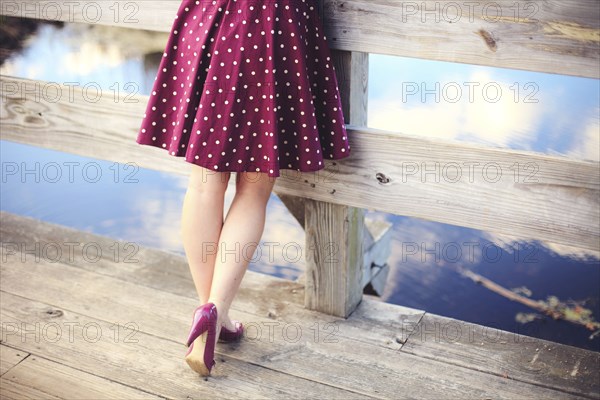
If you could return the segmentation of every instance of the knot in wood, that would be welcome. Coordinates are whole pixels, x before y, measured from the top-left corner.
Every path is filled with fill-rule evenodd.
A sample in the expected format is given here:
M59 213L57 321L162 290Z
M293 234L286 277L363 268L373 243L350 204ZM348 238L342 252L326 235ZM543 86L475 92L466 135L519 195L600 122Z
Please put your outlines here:
M376 178L381 184L385 184L390 182L390 178L388 178L385 174L381 173L378 173L376 174Z

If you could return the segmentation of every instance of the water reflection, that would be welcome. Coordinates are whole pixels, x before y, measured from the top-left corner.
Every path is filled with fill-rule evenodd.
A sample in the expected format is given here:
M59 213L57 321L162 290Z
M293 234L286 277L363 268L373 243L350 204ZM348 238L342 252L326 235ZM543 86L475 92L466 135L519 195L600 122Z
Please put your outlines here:
M65 23L64 28L42 23L36 35L25 41L23 51L10 57L0 68L1 74L61 83L70 82L77 82L82 86L91 82L98 84L104 90L118 91L148 95L151 89L160 56L164 50L168 35L163 32L153 32L133 29L73 23Z
M374 128L400 131L405 133L480 143L492 146L564 155L578 159L600 161L600 80L531 72L377 55L370 55L369 114L368 125Z
M580 159L599 160L598 81L577 78L372 55L370 61L369 126L437 137L484 143L488 145L561 154ZM367 217L385 219L393 224L392 254L389 259L391 269L382 300L473 322L600 351L600 339L588 340L589 331L581 327L544 318L523 325L516 322L516 314L532 312L526 306L508 300L460 276L451 267L458 262L510 289L526 286L534 299L544 299L549 295L580 300L600 318L600 273L598 255L566 247L518 240L475 230L369 211ZM59 162L97 163L107 174L105 179L91 184L84 179L54 183L11 175L2 183L1 200L3 210L44 220L184 255L179 234L181 206L187 183L187 178L148 170L138 170L135 184L112 180L109 171L125 168L113 163L2 141L1 150L3 165L25 162L30 169L34 163ZM7 61L0 69L1 74L58 82L96 82L104 89L148 94L167 38L166 34L109 27L66 24L64 29L44 25L35 37L27 41L24 50ZM304 232L277 197L273 196L269 202L265 231L259 249L250 265L252 270L294 280L304 270ZM468 87L480 88L491 82L489 92L475 91L473 103L468 99ZM501 97L493 103L493 87L500 88ZM226 213L231 203L233 191L226 192ZM476 245L464 243L476 243L480 250L468 258L468 251ZM461 250L461 258L442 249ZM458 99L452 90L460 87L464 90ZM483 252L483 248L495 250L496 257ZM127 88L127 83L136 83L135 89ZM441 91L436 93L436 81Z

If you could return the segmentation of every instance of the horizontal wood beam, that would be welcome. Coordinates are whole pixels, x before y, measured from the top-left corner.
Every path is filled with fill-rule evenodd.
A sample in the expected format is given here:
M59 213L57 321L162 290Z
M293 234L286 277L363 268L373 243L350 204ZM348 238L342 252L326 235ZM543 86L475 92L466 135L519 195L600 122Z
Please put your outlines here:
M338 204L364 208L489 231L518 238L530 238L599 252L600 232L600 169L597 162L589 162L531 152L487 147L455 141L420 137L347 125L353 155L341 161L325 160L325 170L315 173L299 173L284 169L274 188L274 192ZM122 163L130 162L141 167L173 173L188 175L192 166L163 150L139 145L135 141L147 100L147 96L116 97L111 91L96 102L86 101L81 90L47 82L0 76L1 139Z
M458 2L447 0L397 1L388 0L323 0L323 24L331 49L410 57L596 78L600 78L600 36L598 3L593 0L534 0L530 1L498 0L491 2ZM145 0L141 2L119 1L53 1L21 0L1 2L0 11L1 15L108 25L166 32L170 31L180 1Z
M578 0L535 0L531 1L497 0L493 2L438 0L404 1L384 0L330 0L325 2L324 16L323 20L327 36L334 48L339 49L471 64L596 78L600 78L600 37L598 5L596 1Z

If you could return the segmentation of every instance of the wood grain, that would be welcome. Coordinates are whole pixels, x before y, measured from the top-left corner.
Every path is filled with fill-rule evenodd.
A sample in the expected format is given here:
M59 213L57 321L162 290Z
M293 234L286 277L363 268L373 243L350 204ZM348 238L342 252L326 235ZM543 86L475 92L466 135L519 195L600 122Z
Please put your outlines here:
M389 0L314 0L321 11L327 40L331 49L358 52L364 52L543 72L596 78L600 77L599 60L600 35L597 3L592 0L537 0L518 2L511 0L498 0L494 2L455 2L448 0L401 1ZM170 31L180 1L145 0L141 2L99 2L88 0L78 2L24 0L17 2L6 2L0 9L3 15L109 25L166 32Z
M6 337L9 345L25 350L30 350L32 354L59 362L96 376L167 398L185 398L189 396L194 399L213 398L225 399L247 397L264 399L281 396L297 399L318 395L320 391L327 396L356 398L352 393L315 382L311 382L268 368L263 368L252 363L240 360L234 356L235 352L218 351L215 368L211 377L206 380L190 370L183 359L186 349L179 337L164 338L164 333L157 335L148 333L157 331L147 326L147 317L135 317L128 311L125 304L114 310L108 319L101 319L74 311L64 302L57 303L41 302L3 292L2 318L5 323L16 323L32 330L36 323L43 327L55 322L65 332L68 326L72 326L72 341L66 333L57 340L45 340L40 343L30 340L21 341L19 335ZM97 309L90 303L103 297L101 293L94 295L80 291L72 296L62 296L67 301L79 297L83 303L78 308L88 307ZM172 322L168 314L164 316L154 315L154 319L166 326ZM121 336L117 338L115 324L134 323L129 330L119 327ZM157 305L155 301L147 301L148 305ZM88 333L94 340L88 340ZM48 316L49 311L55 315Z
M336 318L302 308L301 293L291 293L298 284L256 273L244 280L233 318L241 317L248 326L273 326L274 335L248 333L239 344L218 345L218 373L206 381L193 379L181 358L183 335L187 332L188 318L197 301L192 286L188 286L187 296L177 295L155 288L160 286L159 277L150 282L144 267L116 262L112 269L96 268L80 259L69 264L31 257L23 263L19 256L8 255L2 266L2 322L24 324L30 330L35 323L46 324L76 322L73 342L65 335L58 341L21 340L18 334L6 335L8 345L100 377L166 397L207 396L214 398L237 396L260 398L282 395L293 398L317 396L344 398L372 397L381 398L517 398L523 394L538 398L587 398L575 387L557 388L520 381L523 377L516 374L510 379L496 374L493 365L488 374L484 365L471 368L467 362L476 343L465 343L463 366L457 366L454 360L433 359L405 352L378 342L382 330L413 335L418 311L366 299L348 319L339 318L339 331L333 337L337 341L326 341L324 336L315 337L315 323L323 324ZM30 235L43 242L71 241L78 231L40 223L44 230ZM136 323L135 343L114 339L112 325L127 321ZM516 359L513 353L521 350L510 342L500 353L495 349L488 349L487 357L507 356L507 366ZM83 340L82 326L97 325L104 334L97 341ZM287 336L282 335L282 326L301 326L302 333L298 338L289 328ZM92 240L107 247L114 243L113 239L96 236ZM33 231L23 229L18 237L3 239L3 243L22 240L22 234ZM568 346L561 346L563 355L573 354ZM9 221L33 221L13 215ZM182 263L181 258L173 255L172 266ZM321 324L320 335L332 332ZM477 349L476 353L484 357L485 349ZM24 241L33 248L31 239ZM48 237L49 233L60 235Z
M364 258L363 252L364 217L365 213L364 209L307 199L305 203L305 237L306 266L305 275L305 305L308 309L315 310L338 316L347 317L353 312L362 299Z
M367 211L363 208L310 199L305 200L305 280L305 306L309 309L316 310L338 316L346 317L352 313L361 301L364 286L363 275L370 275L370 264L365 265L364 258L365 215ZM345 122L366 125L367 121L368 54L342 51L333 51L331 56L337 76L340 81L339 87Z
M186 258L131 243L127 244L137 247L133 253L128 252L126 261L122 251L120 257L115 257L115 248L123 249L127 243L81 231L5 212L0 212L0 234L3 239L2 254L9 259L18 258L18 245L34 250L23 265L34 265L36 257L52 261L53 257L45 248L48 243L65 255L60 260L69 266L141 285L155 290L193 299L196 295ZM232 306L234 313L233 318L245 318L250 319L254 316L268 317L275 320L285 318L313 321L316 313L304 308L304 285L291 281L248 271ZM351 316L363 315L359 318L346 319L317 313L321 322L338 325L342 334L352 339L396 350L406 338L401 329L400 318L416 322L421 318L423 311L365 299ZM81 250L85 244L93 245L101 256L98 260L86 258ZM189 322L184 316L180 322L184 325ZM40 277L31 276L33 280L41 283ZM379 325L377 331L371 328L373 324ZM55 286L48 284L48 291ZM63 277L68 281L68 272ZM265 290L269 292L269 296L264 295Z
M161 397L114 382L47 359L36 356L31 356L14 368L2 378L0 386L0 396L4 399L82 399L94 400L107 399L161 399Z
M578 393L593 399L600 397L600 382L598 378L600 362L600 353L571 346L557 346L553 342L537 339L526 335L508 334L505 331L428 313L412 328L412 332L401 351L433 359L445 361L479 370L491 372L498 375L562 389L570 393L575 386ZM509 347L519 347L519 352L510 351ZM465 356L465 348L470 350Z
M5 373L25 359L29 354L4 345L0 345L0 376L4 375Z

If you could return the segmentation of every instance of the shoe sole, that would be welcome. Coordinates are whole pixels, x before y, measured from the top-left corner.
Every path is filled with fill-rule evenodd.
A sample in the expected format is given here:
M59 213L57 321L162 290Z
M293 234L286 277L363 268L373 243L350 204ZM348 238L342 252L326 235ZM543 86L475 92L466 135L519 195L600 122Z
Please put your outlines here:
M185 358L186 361L190 368L202 376L209 376L210 372L204 362L204 351L207 340L208 330L201 335L196 338L193 343L193 347L189 354Z

